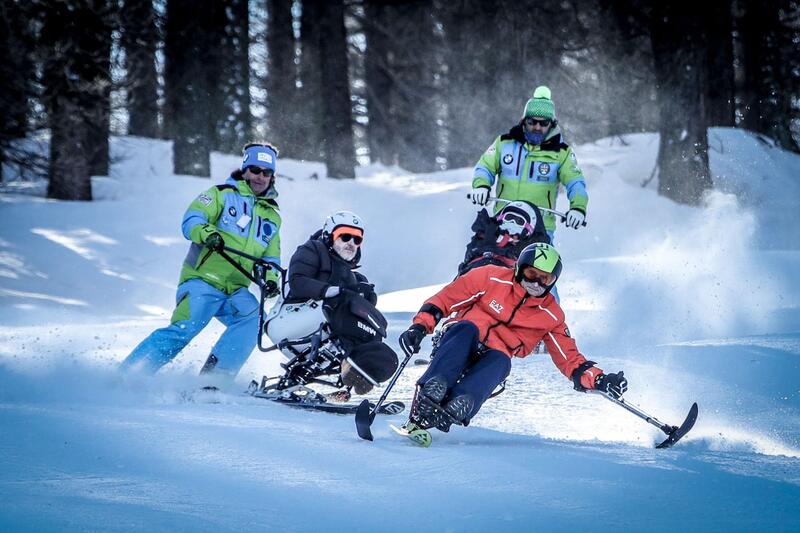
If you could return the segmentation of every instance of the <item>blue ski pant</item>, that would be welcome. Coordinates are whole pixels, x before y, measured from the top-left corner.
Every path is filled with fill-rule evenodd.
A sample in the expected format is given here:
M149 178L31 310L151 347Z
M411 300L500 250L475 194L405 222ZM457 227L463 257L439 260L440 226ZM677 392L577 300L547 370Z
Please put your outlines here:
M467 422L477 414L483 404L489 397L493 391L510 373L511 361L509 356L498 350L489 349L480 353L482 346L479 342L479 330L475 324L467 320L462 320L448 328L442 337L434 357L426 371L419 379L417 384L422 385L435 375L443 378L448 385L448 394L442 403L446 403L447 399L466 394L473 398L474 404L473 408L466 418Z
M219 358L215 370L235 375L244 364L257 344L258 326L258 299L245 287L229 295L199 279L190 279L178 286L176 297L176 308L169 326L156 330L143 340L121 364L122 369L137 369L153 373L174 359L178 354L215 317L225 325L226 329L210 352Z

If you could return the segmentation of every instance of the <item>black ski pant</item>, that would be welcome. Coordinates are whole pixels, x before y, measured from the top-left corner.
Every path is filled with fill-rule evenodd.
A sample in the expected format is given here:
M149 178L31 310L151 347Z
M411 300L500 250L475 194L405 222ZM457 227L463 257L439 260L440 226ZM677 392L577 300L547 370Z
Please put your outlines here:
M448 328L442 337L434 357L426 371L416 383L421 386L434 376L444 379L448 386L448 392L441 404L446 404L447 400L465 394L470 396L474 402L473 408L466 418L466 422L475 416L496 387L508 376L511 368L510 357L501 351L490 349L482 350L482 346L479 342L479 330L475 324L465 319Z

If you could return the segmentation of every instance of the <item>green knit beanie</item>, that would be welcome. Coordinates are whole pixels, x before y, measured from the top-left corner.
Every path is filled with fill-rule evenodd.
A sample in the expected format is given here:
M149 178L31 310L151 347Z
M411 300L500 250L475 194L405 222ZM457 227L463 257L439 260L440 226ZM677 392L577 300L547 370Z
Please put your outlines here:
M539 86L534 91L532 98L527 101L524 111L524 117L539 117L548 118L552 120L556 119L555 106L551 98L551 90L545 86Z

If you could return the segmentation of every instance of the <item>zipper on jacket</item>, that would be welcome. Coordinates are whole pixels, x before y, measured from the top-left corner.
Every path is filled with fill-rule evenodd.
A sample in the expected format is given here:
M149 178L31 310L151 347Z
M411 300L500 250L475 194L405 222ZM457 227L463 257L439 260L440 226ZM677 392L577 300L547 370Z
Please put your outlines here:
M515 315L518 310L526 301L528 298L527 293L515 307L512 312L508 320L504 322L498 322L489 327L482 341L484 344L487 342L490 332L496 327L502 324L508 326L512 322Z
M516 172L515 175L520 177L521 179L520 170L520 163L522 154L522 150L523 146L522 147L521 143L518 151L517 162Z

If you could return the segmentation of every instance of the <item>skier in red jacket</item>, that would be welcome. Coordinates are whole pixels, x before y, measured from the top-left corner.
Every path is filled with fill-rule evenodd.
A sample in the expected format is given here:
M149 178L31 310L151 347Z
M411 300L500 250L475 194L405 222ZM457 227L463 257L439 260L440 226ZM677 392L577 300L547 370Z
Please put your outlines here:
M543 340L554 363L565 376L572 380L577 390L598 389L618 397L627 390L627 381L622 372L606 374L580 353L566 325L563 311L550 292L562 270L561 256L553 246L545 243L533 243L521 252L514 269L491 265L476 268L459 277L426 301L414 318L413 323L400 337L400 345L408 352L416 353L425 335L430 333L443 317L456 313L443 335L432 363L418 381L410 416L405 428L409 432L434 427L446 432L454 421L466 426L493 391L509 375L512 357L524 357L530 354L539 341Z

